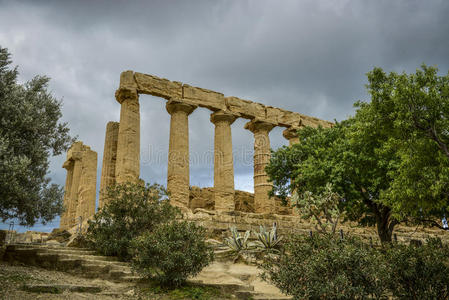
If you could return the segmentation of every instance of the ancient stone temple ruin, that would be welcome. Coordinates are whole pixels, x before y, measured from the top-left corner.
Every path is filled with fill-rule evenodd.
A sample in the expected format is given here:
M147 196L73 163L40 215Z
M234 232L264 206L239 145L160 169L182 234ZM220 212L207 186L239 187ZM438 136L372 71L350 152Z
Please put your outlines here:
M264 214L278 214L287 215L292 213L290 208L280 205L280 200L267 196L272 186L265 171L270 158L270 149L269 132L276 126L286 127L283 134L290 144L298 142L297 129L303 126L318 126L329 127L332 123L289 111L234 97L226 97L221 93L145 74L126 71L121 74L119 87L115 94L117 102L121 104L120 122L108 122L106 129L100 187L99 205L100 209L105 203L102 191L117 183L138 182L140 174L140 125L139 94L147 94L167 99L166 110L171 115L168 158L167 185L171 203L184 210L201 208L218 212L230 212L237 211ZM67 177L64 201L66 210L61 220L61 228L69 228L95 214L95 191L97 154L81 142L75 142L69 150L63 167L67 169ZM214 188L201 189L189 186L189 115L199 107L208 108L211 112L210 121L215 128L214 143ZM254 134L254 194L235 190L231 125L238 118L244 118L249 120L244 127Z
M66 160L63 165L67 172L64 196L64 204L65 210L61 217L60 226L61 229L67 229L73 227L81 220L86 220L95 214L96 194L96 183L97 161L97 153L81 142L75 142L68 151Z
M107 124L101 183L101 191L115 183L122 183L128 181L135 182L139 181L140 127L139 94L147 94L167 99L166 110L171 115L167 175L167 187L172 204L181 208L192 208L192 191L189 181L189 115L198 107L208 108L211 112L210 120L215 128L214 145L214 183L213 192L208 194L213 204L213 211L236 211L236 192L234 188L234 176L231 125L237 118L244 118L250 121L244 126L254 134L254 184L253 209L255 213L276 213L276 198L268 198L268 191L272 188L264 170L270 159L270 149L269 132L276 126L285 127L284 136L292 144L298 141L296 130L302 126L331 126L330 122L254 102L233 97L226 97L221 93L145 74L126 71L121 74L120 85L116 93L116 100L121 104L120 123L112 122ZM100 197L100 207L104 204Z

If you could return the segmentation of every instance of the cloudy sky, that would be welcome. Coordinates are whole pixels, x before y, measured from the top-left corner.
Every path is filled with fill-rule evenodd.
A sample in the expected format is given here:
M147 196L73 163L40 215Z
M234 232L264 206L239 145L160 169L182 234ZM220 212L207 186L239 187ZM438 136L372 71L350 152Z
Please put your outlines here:
M69 123L71 133L98 152L98 187L100 175L106 122L119 120L120 106L113 97L122 71L131 70L150 74L221 92L228 96L235 96L330 120L341 120L354 112L352 105L356 100L369 100L365 91L366 78L365 73L377 66L389 71L412 72L422 64L437 65L442 73L447 73L449 68L449 0L352 1L348 0L261 0L99 1L14 1L0 0L0 46L9 48L14 64L18 66L22 83L37 75L51 76L50 88L55 96L63 101L63 120ZM148 182L166 183L166 172L169 128L169 115L164 108L165 100L145 95L140 97L141 109L141 177ZM191 185L213 186L213 125L209 120L210 111L199 108L190 117ZM235 184L237 189L252 191L252 134L243 128L245 120L241 119L232 124L233 144L235 159ZM65 157L53 157L49 175L57 184L65 184L65 170L61 168ZM271 146L275 148L288 143L282 136L282 129L278 128L270 132ZM58 226L59 220L45 227L34 227L40 230Z

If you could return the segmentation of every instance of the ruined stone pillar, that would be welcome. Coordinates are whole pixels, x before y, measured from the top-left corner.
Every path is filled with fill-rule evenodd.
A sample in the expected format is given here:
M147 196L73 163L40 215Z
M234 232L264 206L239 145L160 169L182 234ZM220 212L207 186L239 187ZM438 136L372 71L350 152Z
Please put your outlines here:
M272 189L272 184L268 180L268 176L265 171L265 168L268 164L271 156L270 149L269 133L275 126L274 124L256 119L253 120L245 124L245 128L253 132L254 136L254 204L256 213L275 213L275 199L268 196L268 192Z
M120 87L116 92L116 100L121 104L120 123L118 135L117 148L116 173L116 183L133 182L138 182L140 174L140 121L139 98L137 91L137 85L134 80L132 71L126 71L121 74Z
M184 208L188 207L189 199L189 140L188 117L197 106L187 104L173 99L166 103L166 109L171 116L168 160L167 179L167 190L170 195L170 203L175 206Z
M78 192L78 203L76 217L77 221L80 216L82 221L91 218L95 214L96 198L96 184L97 162L97 153L93 151L87 146L83 146L83 151L81 169L81 174Z
M236 117L228 113L222 111L218 111L211 114L210 120L215 126L214 149L214 196L215 210L224 211L235 211L234 193L234 175L233 160L232 143L231 124L235 121Z
M103 158L101 178L100 186L99 203L99 208L102 208L104 206L105 202L104 194L109 187L115 185L116 181L116 169L117 151L117 147L119 128L119 122L108 122L106 129Z
M73 162L68 160L69 161L64 162L63 167L67 170L66 181L64 189L64 198L63 202L64 210L61 216L60 223L60 229L68 229L69 227L69 210L71 199L70 195L72 183L73 175Z
M71 228L77 224L79 220L76 220L79 195L78 191L81 177L82 165L82 142L75 142L69 150L68 159L73 161L73 174L71 187L70 192L70 203L68 211L68 228Z

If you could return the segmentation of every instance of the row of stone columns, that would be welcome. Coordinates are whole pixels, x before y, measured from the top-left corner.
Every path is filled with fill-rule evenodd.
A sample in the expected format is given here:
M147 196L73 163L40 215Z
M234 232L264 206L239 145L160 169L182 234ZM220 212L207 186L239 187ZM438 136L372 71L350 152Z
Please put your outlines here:
M96 188L97 153L81 142L75 142L68 151L67 155L67 159L62 166L67 170L64 198L64 211L61 217L60 228L64 229L68 229L76 225L79 219L84 220L95 214Z
M116 135L106 133L105 150L105 156L107 151L106 144L117 138L117 144L115 168L105 166L103 161L102 183L101 191L113 183L122 183L128 181L137 182L139 177L140 127L139 100L137 92L132 90L119 90L116 94L117 101L121 104L120 123L118 129L114 128ZM171 115L167 177L167 190L170 194L171 203L177 207L186 208L189 203L189 140L188 117L197 107L177 99L170 99L166 105L166 110ZM214 146L214 194L215 210L233 211L235 206L234 201L234 176L231 125L238 117L226 111L217 111L211 114L211 122L215 125ZM259 213L275 213L275 200L269 198L268 193L272 187L265 170L270 158L270 149L269 132L277 125L264 121L253 119L244 126L254 134L254 183L255 211ZM285 130L284 135L292 144L297 141L296 128ZM113 150L108 156L108 165L113 165ZM104 203L100 199L100 206Z

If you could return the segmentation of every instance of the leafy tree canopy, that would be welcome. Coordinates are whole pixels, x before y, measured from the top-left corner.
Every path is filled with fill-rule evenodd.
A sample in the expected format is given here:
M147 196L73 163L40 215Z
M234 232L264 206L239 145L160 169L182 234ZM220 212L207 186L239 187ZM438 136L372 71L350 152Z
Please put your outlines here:
M18 218L21 224L31 226L37 221L48 222L61 213L63 189L55 184L50 184L50 180L47 176L48 172L50 154L58 155L66 151L73 140L69 135L69 129L66 123L61 123L61 102L54 98L48 90L49 77L37 76L30 81L20 85L17 81L18 69L10 67L11 61L7 49L0 47L0 218L4 221L11 218Z
M273 193L285 197L292 191L301 195L307 191L317 194L323 193L327 183L332 183L334 191L342 196L341 207L345 210L347 218L358 221L363 224L376 223L381 241L390 241L394 226L401 220L429 220L438 225L434 220L443 216L448 206L449 152L447 151L449 140L449 76L438 77L436 68L424 66L414 74L401 74L391 73L387 75L379 67L368 73L368 91L371 96L371 102L356 102L357 111L355 115L329 129L319 128L304 128L299 131L300 142L292 147L284 147L274 152L267 171L274 184Z

